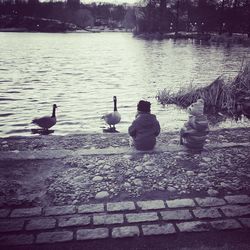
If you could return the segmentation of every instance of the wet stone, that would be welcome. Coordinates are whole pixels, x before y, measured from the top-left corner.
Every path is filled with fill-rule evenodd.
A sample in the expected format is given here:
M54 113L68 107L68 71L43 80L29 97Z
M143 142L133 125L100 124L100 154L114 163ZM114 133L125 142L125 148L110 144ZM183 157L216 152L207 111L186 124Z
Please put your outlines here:
M171 208L189 207L194 207L195 205L194 201L191 199L177 199L173 200L167 200L166 202L168 207Z
M176 232L174 226L171 224L157 225L153 224L155 225L142 225L142 230L144 235L162 235L171 234Z
M128 237L139 236L140 233L139 230L138 226L125 226L123 227L117 227L113 228L112 233L112 238L121 238Z
M107 211L113 212L114 211L122 211L131 210L135 210L135 206L134 202L118 202L114 203L107 203Z
M219 198L211 197L208 197L204 198L195 198L196 202L200 205L199 206L203 207L218 206L226 204L226 203L223 199Z
M209 224L207 222L195 221L191 221L193 222L188 222L178 223L176 224L180 231L183 232L196 232L209 231Z
M78 226L82 226L91 224L90 223L90 216L76 216L74 217L69 217L63 218L59 218L58 226L61 227Z
M0 236L0 245L23 245L32 244L34 240L34 235L30 234L21 234L15 235L11 234L13 235L6 235Z
M165 208L164 202L161 200L152 200L150 201L138 201L137 204L142 210L159 209L161 209Z
M101 239L108 238L109 236L109 232L108 228L97 228L95 229L81 229L77 231L77 240L82 240L97 239Z
M220 213L219 212L216 208L208 208L206 209L197 209L193 210L193 212L195 216L196 217L200 219L207 218L217 218L221 217Z
M123 215L123 214L106 214L102 215L94 215L93 220L94 225L100 225L105 224L103 225L116 224L120 224L124 222Z
M11 214L10 217L24 217L37 216L41 215L42 210L43 209L39 207L35 207L33 208L26 208L14 209Z
M58 232L43 232L37 235L36 243L49 243L62 242L71 241L73 238L73 232L67 231L62 231Z
M24 220L8 220L4 219L6 220L0 220L0 232L5 232L18 231L22 230L22 229L24 225Z
M166 211L160 212L161 215L163 220L187 220L192 219L192 216L190 212L188 211L190 210L176 210L174 211Z
M233 219L228 219L224 220L214 221L210 222L213 228L214 228L218 230L235 229L241 228L241 226L238 221L237 221Z
M155 212L152 212L148 213L136 213L126 214L126 218L129 223L136 222L140 222L153 221L157 221L159 219L157 213Z
M50 229L55 228L56 222L57 221L53 218L42 218L40 219L32 219L28 221L26 226L26 230L33 230Z
M45 214L46 216L53 215L58 215L73 214L75 213L75 209L76 210L74 205L68 205L66 206L57 206L49 207L45 208Z
M222 212L228 217L240 216L249 215L250 213L250 205L246 206L229 205L227 206L221 207Z
M227 202L231 204L245 204L250 203L250 197L247 195L233 195L231 196L226 196L224 197Z

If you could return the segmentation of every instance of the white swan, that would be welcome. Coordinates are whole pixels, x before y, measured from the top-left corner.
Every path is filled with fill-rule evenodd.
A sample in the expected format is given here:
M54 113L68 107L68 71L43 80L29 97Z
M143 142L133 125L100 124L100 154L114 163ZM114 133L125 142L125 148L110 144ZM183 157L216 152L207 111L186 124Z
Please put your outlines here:
M53 108L52 115L50 116L46 116L39 118L33 119L32 123L33 123L37 125L45 130L47 130L56 124L57 120L56 119L56 111L57 105L55 104L53 104Z
M121 119L121 116L117 109L117 99L115 95L113 98L114 107L114 111L103 116L102 119L104 119L106 123L110 126L109 129L105 130L105 132L116 132L116 130L115 125L119 123Z

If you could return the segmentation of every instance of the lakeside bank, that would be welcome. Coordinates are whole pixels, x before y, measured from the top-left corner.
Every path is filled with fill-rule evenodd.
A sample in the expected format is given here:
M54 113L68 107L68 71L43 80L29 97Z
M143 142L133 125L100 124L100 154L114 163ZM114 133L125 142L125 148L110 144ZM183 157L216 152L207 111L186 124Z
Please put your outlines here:
M204 151L200 154L195 154L186 151L183 147L179 146L179 133L163 133L159 136L156 150L148 152L139 152L130 149L128 145L128 134L94 134L59 136L14 137L0 138L0 164L1 172L0 176L1 192L0 207L44 206L95 203L101 201L116 201L146 199L156 199L165 196L172 198L203 196L217 196L235 194L250 194L250 160L249 156L250 148L249 128L227 129L210 131Z
M69 249L134 249L190 249L232 249L236 248L248 249L250 244L248 238L250 223L250 155L250 128L211 130L204 151L200 154L193 154L180 146L178 133L162 133L158 139L158 144L155 150L146 152L135 151L128 147L128 134L90 134L59 136L14 137L0 138L0 185L1 189L0 202L0 245L5 249Z

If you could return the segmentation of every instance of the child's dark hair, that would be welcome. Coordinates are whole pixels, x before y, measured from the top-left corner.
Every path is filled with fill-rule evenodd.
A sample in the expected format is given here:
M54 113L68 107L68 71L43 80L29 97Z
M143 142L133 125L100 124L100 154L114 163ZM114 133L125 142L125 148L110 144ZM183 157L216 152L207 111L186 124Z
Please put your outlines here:
M150 113L151 109L151 103L147 101L142 100L141 99L137 105L137 110L143 112Z

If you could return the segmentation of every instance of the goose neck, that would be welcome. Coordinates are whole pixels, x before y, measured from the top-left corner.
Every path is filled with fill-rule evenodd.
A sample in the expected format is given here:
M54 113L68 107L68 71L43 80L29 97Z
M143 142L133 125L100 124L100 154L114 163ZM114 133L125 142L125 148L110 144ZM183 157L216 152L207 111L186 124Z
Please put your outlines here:
M117 101L118 100L114 99L114 111L117 111Z
M57 116L56 115L56 107L53 107L52 116L53 117Z

